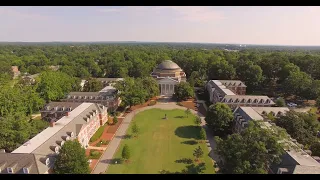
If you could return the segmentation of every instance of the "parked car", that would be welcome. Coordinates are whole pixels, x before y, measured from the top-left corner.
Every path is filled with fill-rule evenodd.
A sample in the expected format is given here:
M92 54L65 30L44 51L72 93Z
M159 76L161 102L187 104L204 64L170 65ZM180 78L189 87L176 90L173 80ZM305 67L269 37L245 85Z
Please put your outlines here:
M286 106L291 107L297 107L297 104L291 102L286 104L288 105Z

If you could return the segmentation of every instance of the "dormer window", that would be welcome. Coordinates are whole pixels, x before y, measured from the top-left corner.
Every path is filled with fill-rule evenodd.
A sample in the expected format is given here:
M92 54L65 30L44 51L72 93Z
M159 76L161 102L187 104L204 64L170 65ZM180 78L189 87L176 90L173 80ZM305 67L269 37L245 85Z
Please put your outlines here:
M13 168L9 167L7 167L7 173L9 174L13 174Z
M90 119L92 119L92 117L94 116L90 115Z
M232 103L233 103L233 99L230 99L229 102Z
M56 154L59 154L59 151L60 149L57 145L54 150Z
M263 111L262 113L263 115L267 115L266 111Z
M58 106L57 106L53 109L57 111L58 110Z
M261 98L260 103L262 103L263 105L264 101L263 98L262 100Z
M245 99L243 99L242 98L241 103L245 103Z
M23 169L23 173L25 174L29 174L29 169L25 167Z
M258 101L256 98L253 103L257 103Z
M79 96L78 99L81 99L81 96Z
M90 96L90 99L93 99L93 96Z
M76 96L73 96L73 99L76 99Z
M50 165L50 159L48 157L45 162L45 165L48 166Z
M74 133L72 132L67 133L71 136L69 137L74 137Z
M268 100L267 98L266 103L269 104L270 102L269 98Z
M252 100L250 98L247 102L247 103L251 103Z
M46 110L50 110L50 106L48 106L47 105Z
M70 136L65 136L62 138L66 141L70 140Z
M239 101L239 99L237 99L236 98L235 103L238 103Z

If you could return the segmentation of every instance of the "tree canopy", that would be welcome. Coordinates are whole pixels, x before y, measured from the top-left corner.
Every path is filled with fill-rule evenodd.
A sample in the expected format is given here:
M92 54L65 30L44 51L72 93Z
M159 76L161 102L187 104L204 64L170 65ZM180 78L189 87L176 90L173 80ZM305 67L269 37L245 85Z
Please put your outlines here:
M267 170L270 165L280 163L281 158L280 158L284 151L281 145L277 141L279 140L278 137L273 134L269 131L250 121L248 128L247 128L239 134L237 133L230 135L225 139L222 139L216 136L216 141L217 145L214 151L221 156L223 160L222 164L221 169L223 173L232 174L265 174L268 172Z
M315 114L309 113L302 113L291 111L286 113L286 116L280 116L282 117L276 119L276 125L285 129L291 136L291 137L295 139L300 143L307 146L308 147L316 141L318 132L320 129L320 124L317 120L317 116Z
M77 140L72 140L74 141L66 141L60 150L59 153L56 158L54 165L54 172L57 174L89 174L90 172L89 163L87 158L85 154L85 150Z
M215 135L224 136L229 134L232 133L233 119L233 114L231 108L227 105L223 103L217 103L213 105L211 105L209 106L205 119L206 123L213 132Z
M185 100L189 98L194 96L194 92L193 87L192 88L188 82L180 82L180 83L176 85L174 91L175 91L174 96L175 97L176 97L178 101Z
M83 91L86 92L97 92L101 90L102 88L103 90L103 85L101 81L100 81L95 78L90 78L88 79L87 79L83 87Z

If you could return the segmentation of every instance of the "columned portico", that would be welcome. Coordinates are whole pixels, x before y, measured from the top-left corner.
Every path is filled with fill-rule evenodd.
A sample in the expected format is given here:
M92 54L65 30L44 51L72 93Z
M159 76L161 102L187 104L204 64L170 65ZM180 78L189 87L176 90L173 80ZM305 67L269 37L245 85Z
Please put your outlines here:
M160 94L160 95L171 96L174 94L175 85L179 83L178 82L170 78L165 78L158 81L159 84Z

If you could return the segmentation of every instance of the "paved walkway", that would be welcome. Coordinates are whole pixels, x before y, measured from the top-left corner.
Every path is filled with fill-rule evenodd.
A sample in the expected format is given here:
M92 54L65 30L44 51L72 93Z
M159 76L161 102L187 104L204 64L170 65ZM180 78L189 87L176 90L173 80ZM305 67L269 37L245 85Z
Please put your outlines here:
M88 149L92 149L99 150L104 150L108 147L98 147L92 146L88 146L87 150Z
M166 103L157 103L156 105L152 106L143 107L143 108L135 110L127 114L119 128L115 134L115 136L111 142L109 144L106 150L101 157L95 168L92 172L92 174L98 174L103 173L108 169L109 165L112 160L113 156L116 152L119 146L121 141L126 134L126 132L132 119L135 115L136 114L142 111L155 108L158 108L166 110L175 109L186 109L185 107L179 106L174 102L168 102ZM206 128L205 128L207 132L208 142L207 141L209 152L210 152L210 156L216 161L217 155L216 157L211 149L216 146L215 145L214 139L210 133ZM192 113L197 115L201 117L202 122L202 126L206 127L205 126L204 116L196 111L192 110L191 111Z

